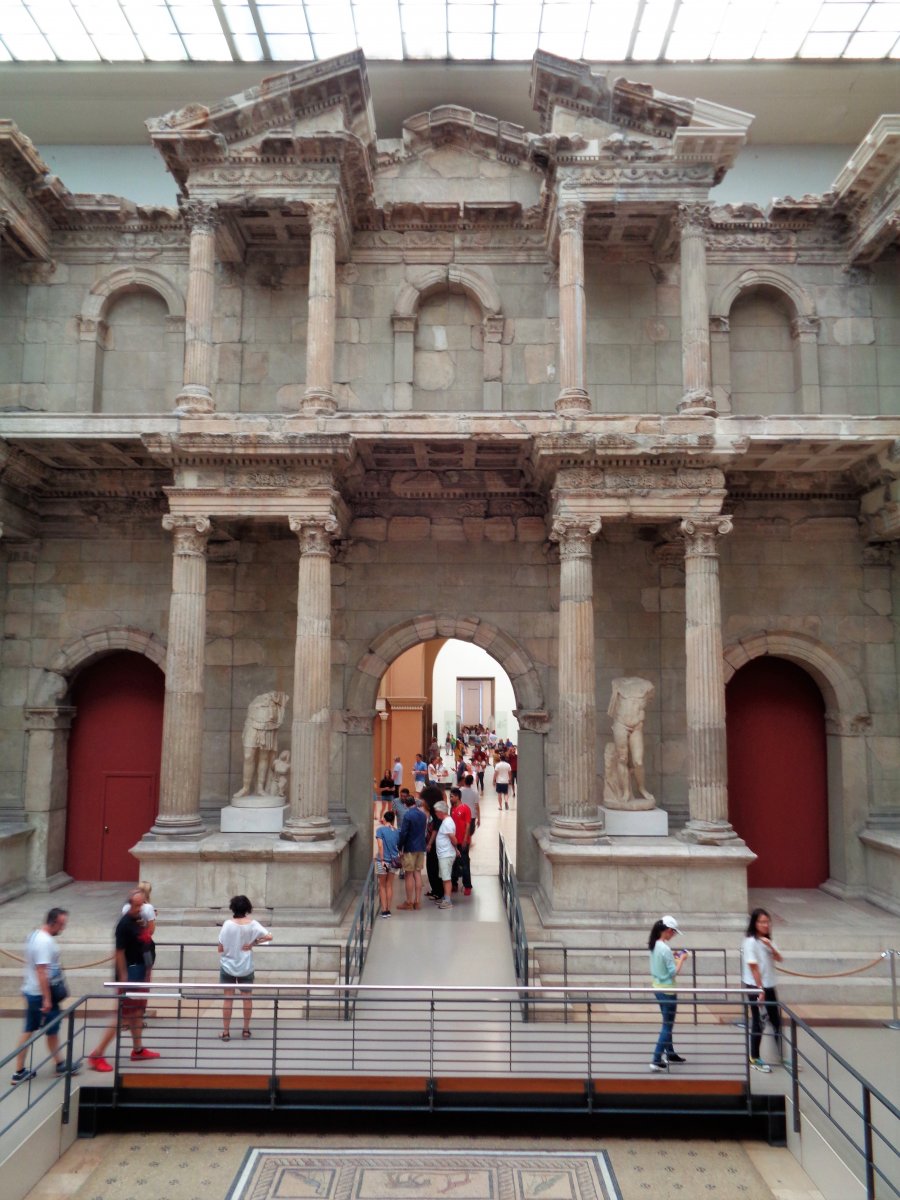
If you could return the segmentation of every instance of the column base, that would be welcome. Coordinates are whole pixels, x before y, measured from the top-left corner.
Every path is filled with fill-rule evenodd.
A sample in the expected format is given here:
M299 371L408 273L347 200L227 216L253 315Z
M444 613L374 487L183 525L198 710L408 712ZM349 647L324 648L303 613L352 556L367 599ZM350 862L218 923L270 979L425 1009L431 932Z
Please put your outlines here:
M557 413L566 414L591 413L591 400L587 392L582 389L563 389L556 400L554 406Z
M210 389L197 385L185 385L175 399L175 414L181 416L205 416L215 412L215 405Z
M708 390L697 390L686 392L677 406L677 412L684 415L701 416L710 416L714 417L718 415L718 411L712 395Z
M331 415L337 411L337 401L333 393L324 389L316 389L305 392L300 404L300 411L296 414L290 414L296 416L323 415Z
M335 830L329 818L316 817L294 820L286 820L280 835L281 840L297 842L310 842L332 840L335 836Z
M144 839L154 839L161 838L183 840L194 840L206 837L210 832L199 818L181 822L175 821L170 822L158 817L151 829L144 835Z
M551 840L572 844L609 844L609 839L605 834L604 825L601 817L591 818L584 818L552 816L549 831Z
M677 836L681 841L697 845L718 846L735 846L739 847L747 845L737 834L733 827L726 821L717 822L689 821L685 827L678 832Z

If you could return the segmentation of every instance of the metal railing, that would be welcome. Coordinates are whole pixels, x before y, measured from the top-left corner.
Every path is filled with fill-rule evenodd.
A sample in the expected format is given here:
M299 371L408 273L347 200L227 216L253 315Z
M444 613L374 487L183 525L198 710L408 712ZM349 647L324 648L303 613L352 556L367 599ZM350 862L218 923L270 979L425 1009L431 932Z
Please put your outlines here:
M520 903L516 875L508 855L504 837L499 835L499 878L502 897L511 933L516 980L527 988L530 975L529 949L524 919Z
M55 1089L62 1088L62 1124L68 1124L70 1118L72 1090L73 1066L77 1071L84 1053L84 1021L88 997L82 997L62 1012L58 1022L59 1049L65 1066L64 1074L56 1074L54 1057L47 1048L42 1055L41 1044L45 1045L46 1029L40 1029L27 1040L0 1060L0 1073L5 1073L24 1050L26 1068L36 1074L21 1084L8 1086L0 1092L0 1139L21 1119ZM49 1076L40 1074L48 1068L52 1071Z
M646 987L649 973L647 947L627 947L573 946L543 944L532 948L532 956L542 975L547 957L558 956L561 960L559 968L551 973L562 976L562 988L604 985L603 976L611 976L610 984L623 984L640 989ZM727 965L728 951L724 948L701 948L692 951L678 980L690 978L690 988L709 988L719 984L725 988L730 986ZM570 975L570 965L579 958L592 960L597 966L587 970L574 965L574 971L582 977L575 983ZM692 1015L695 1025L698 1020L698 1007L694 1005ZM563 1007L563 1021L569 1021L568 1006ZM740 986L740 979L735 979L734 986Z
M345 945L344 966L344 982L346 986L360 979L368 951L374 921L380 906L375 874L375 864L373 860L369 866ZM345 998L345 1019L350 1017L350 998L348 994Z

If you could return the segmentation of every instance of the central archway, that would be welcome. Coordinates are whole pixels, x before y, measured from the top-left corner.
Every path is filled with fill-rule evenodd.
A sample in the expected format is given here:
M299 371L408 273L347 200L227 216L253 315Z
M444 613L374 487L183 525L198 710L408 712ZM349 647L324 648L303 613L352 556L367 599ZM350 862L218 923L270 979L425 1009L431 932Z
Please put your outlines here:
M359 829L366 829L370 820L372 741L379 684L386 670L401 653L420 643L442 638L472 642L481 647L502 667L510 679L517 704L515 711L519 724L519 791L516 853L518 878L528 881L537 879L538 854L530 830L546 822L544 794L544 735L549 724L545 702L545 686L537 667L524 647L498 626L473 615L419 614L387 628L370 641L365 652L358 659L347 681L345 719L344 794L348 813ZM357 877L365 876L371 851L364 839L354 839L352 873Z

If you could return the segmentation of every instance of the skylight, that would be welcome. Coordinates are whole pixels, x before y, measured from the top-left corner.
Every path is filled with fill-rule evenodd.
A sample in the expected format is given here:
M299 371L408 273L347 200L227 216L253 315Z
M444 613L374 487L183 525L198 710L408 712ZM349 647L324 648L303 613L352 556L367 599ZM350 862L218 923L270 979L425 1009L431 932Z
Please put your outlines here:
M517 61L529 59L537 47L571 59L631 62L739 61L766 59L895 59L900 57L900 0L2 0L0 7L0 61L90 61L297 62L324 59L361 47L371 60L430 59Z

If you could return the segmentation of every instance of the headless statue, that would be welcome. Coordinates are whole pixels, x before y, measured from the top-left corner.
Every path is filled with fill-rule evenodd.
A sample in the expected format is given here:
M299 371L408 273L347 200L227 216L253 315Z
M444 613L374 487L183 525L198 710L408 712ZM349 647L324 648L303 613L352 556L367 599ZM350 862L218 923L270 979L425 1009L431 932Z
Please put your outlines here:
M650 681L637 677L625 677L613 680L608 714L612 721L613 742L606 746L604 758L605 775L604 790L604 807L618 809L646 810L655 807L655 799L647 790L645 781L643 727L647 705L656 690Z

